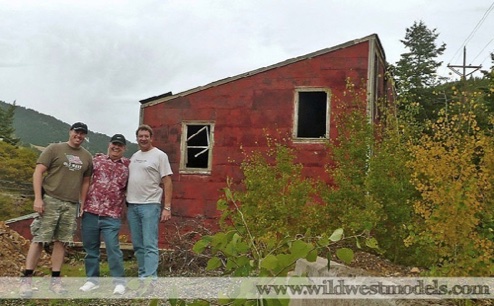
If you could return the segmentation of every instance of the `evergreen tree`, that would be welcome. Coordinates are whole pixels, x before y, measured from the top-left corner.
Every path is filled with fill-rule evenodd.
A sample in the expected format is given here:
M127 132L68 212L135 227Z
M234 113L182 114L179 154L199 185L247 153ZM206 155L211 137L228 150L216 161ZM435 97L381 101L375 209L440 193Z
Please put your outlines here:
M400 40L409 51L402 54L400 59L392 69L395 79L397 92L401 100L420 103L421 111L418 118L422 119L431 118L436 108L443 106L434 103L438 100L434 93L433 87L440 84L441 78L437 76L437 70L441 65L443 61L437 61L437 57L443 54L446 48L446 44L437 45L436 41L439 35L435 29L431 30L421 21L415 21L411 27L406 29L405 40Z
M483 91L484 95L483 94L485 104L489 112L492 113L494 112L494 53L490 53L491 58L491 62L492 66L491 65L490 70L486 70L482 71L483 77L487 80L487 84L486 85L479 88Z
M19 145L20 139L15 137L14 118L16 106L14 100L14 103L10 105L5 109L0 108L0 138L1 140L15 146Z

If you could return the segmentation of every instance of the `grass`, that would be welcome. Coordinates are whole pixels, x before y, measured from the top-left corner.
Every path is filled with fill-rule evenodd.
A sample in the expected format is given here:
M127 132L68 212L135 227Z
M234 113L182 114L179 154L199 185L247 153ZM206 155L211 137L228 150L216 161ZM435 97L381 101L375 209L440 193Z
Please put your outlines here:
M81 261L71 262L69 264L65 264L62 269L62 275L65 277L85 277L85 271L84 262L82 259ZM124 263L125 277L137 277L137 262L134 260L125 260ZM100 277L110 277L110 272L108 263L109 262L105 261L100 263ZM48 268L46 272L49 276L50 271Z
M78 250L71 252L71 254L65 257L65 261L61 273L63 277L85 277L84 252ZM137 277L137 269L138 271L137 263L134 257L130 254L124 253L124 268L126 277ZM106 254L102 250L101 256L102 260L100 262L100 277L106 277L110 276L110 272L108 263L106 259ZM50 275L51 273L50 267L39 267L39 271L46 275Z
M59 296L54 296L47 299L9 299L0 300L0 306L7 305L77 305L85 306L92 305L116 305L120 306L133 305L147 306L150 305L169 305L166 300L160 299L135 299L131 297L122 299L84 299L70 298L70 294L67 298L59 298ZM173 253L175 252L162 252L160 255L160 265L158 272L159 277L177 275L184 276L194 272L196 274L203 269L202 264L203 258L193 260L192 255L187 252ZM78 247L74 247L69 249L65 257L65 261L61 273L63 277L70 277L81 278L81 284L69 284L69 282L64 282L65 287L71 292L78 292L79 287L84 281L85 275L84 256L85 254L82 249ZM124 268L126 277L136 278L138 269L136 260L133 255L133 250L124 249ZM101 254L100 273L100 277L110 277L109 267L104 249ZM50 266L40 266L37 267L41 275L49 276L51 273ZM45 289L47 285L43 283L38 278L39 287ZM136 290L131 282L127 284L130 291ZM108 292L110 292L114 289L109 287ZM106 290L103 284L101 289ZM193 271L186 273L184 272L189 270ZM18 296L16 289L15 295Z
M0 305L25 305L29 306L33 305L45 305L49 306L62 305L81 305L85 306L90 305L151 305L151 301L141 299L139 300L128 300L124 299L114 300L88 299L69 299L59 298L53 293L53 298L45 299L28 299L24 300L20 299L10 299L0 300ZM62 277L85 277L84 252L78 251L67 256L62 269ZM137 271L138 269L136 260L130 256L124 256L124 268L126 277L137 277ZM100 277L109 277L110 275L109 266L103 250L102 255L102 260L100 263ZM50 275L51 271L49 267L41 267L40 265L39 270L45 275ZM66 288L73 292L77 292L79 285L75 287L66 285Z

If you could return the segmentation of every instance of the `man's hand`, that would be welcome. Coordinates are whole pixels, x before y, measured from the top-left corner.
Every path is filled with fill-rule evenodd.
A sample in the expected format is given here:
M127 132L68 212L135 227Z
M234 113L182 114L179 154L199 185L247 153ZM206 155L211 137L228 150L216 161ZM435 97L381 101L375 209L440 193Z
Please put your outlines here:
M163 222L171 219L171 212L172 211L168 210L163 209L161 214L161 218L160 221Z
M35 212L40 213L38 214L42 215L44 211L44 203L42 199L35 199L33 204L33 208Z

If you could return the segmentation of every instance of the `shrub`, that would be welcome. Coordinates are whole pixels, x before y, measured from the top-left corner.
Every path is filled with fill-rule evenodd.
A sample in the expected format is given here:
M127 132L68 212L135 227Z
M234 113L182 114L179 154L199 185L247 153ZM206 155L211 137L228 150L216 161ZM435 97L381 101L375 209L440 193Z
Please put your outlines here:
M420 198L414 202L414 211L422 218L423 226L407 241L411 243L419 242L431 245L437 255L431 274L446 276L482 276L491 275L494 268L492 261L494 246L490 231L492 232L493 200L494 150L493 139L478 127L474 110L477 106L476 100L465 95L455 104L451 106L449 112L443 111L436 122L430 123L430 132L421 137L419 143L411 146L413 157L407 165L412 171L412 181L415 187L420 193Z

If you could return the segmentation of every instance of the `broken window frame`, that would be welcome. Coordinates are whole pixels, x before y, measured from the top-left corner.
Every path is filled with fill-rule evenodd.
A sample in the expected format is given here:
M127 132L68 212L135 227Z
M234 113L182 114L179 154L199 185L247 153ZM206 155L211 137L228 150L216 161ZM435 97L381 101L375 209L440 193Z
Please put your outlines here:
M180 173L189 174L211 174L212 166L213 149L214 139L214 122L208 121L182 121L181 148ZM207 154L208 158L207 163L208 163L207 167L203 168L193 167L187 167L188 157L188 149L204 149L194 155L198 156L202 154ZM204 128L208 128L209 126L209 131L206 135L206 139L207 145L203 146L188 146L188 140L202 133ZM187 137L189 126L201 126L205 126L199 130L195 133Z
M330 121L330 112L331 90L323 87L300 87L295 89L294 94L294 118L292 136L294 142L300 142L304 143L306 142L311 143L324 142L329 139ZM326 93L326 114L325 131L325 135L322 137L313 138L309 137L298 137L299 112L299 97L301 92L322 92Z

